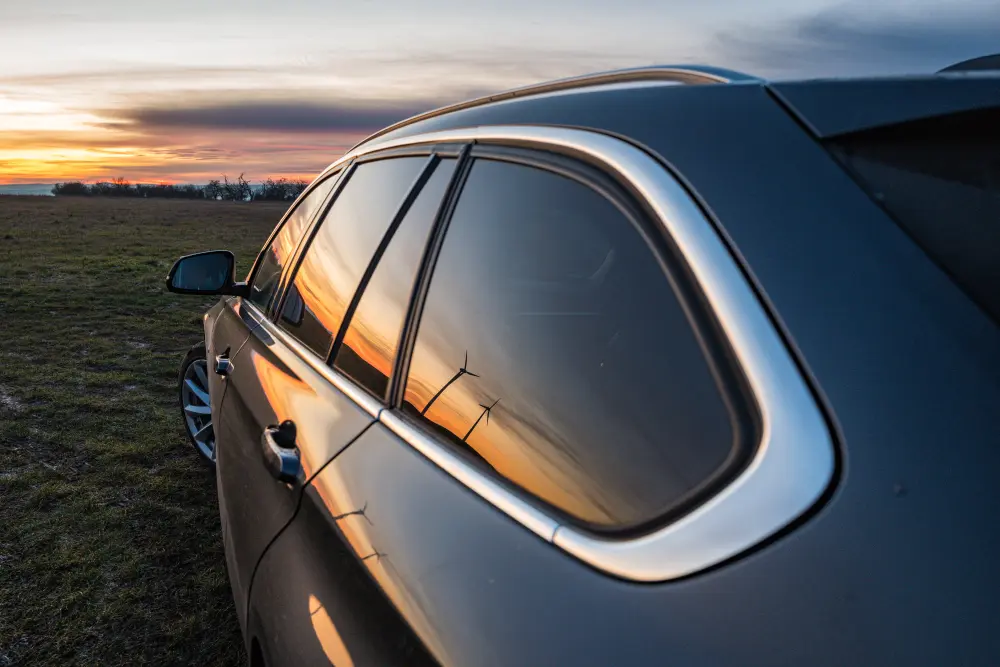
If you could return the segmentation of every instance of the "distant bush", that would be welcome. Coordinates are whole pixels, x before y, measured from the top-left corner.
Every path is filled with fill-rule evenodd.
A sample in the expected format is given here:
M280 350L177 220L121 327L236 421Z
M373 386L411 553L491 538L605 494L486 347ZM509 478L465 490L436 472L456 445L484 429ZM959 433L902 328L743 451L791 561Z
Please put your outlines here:
M112 183L101 181L90 185L90 194L94 196L110 196L113 191Z
M290 201L298 197L308 185L306 180L265 179L258 185L254 185L241 174L233 183L224 175L221 181L217 179L210 180L206 186L159 184L132 184L123 178L117 178L110 181L99 181L91 184L75 181L56 184L51 191L54 196L107 196L180 199L201 199L239 201Z
M309 184L303 180L288 181L288 179L282 178L276 180L268 178L262 182L254 194L254 200L273 201L286 201L293 200L299 196Z
M90 187L79 181L75 181L55 184L52 190L52 194L58 196L87 196L91 194Z
M156 198L187 199L205 199L205 189L194 185L172 185L166 184L150 185L138 184L134 187L136 196L147 198L151 197Z

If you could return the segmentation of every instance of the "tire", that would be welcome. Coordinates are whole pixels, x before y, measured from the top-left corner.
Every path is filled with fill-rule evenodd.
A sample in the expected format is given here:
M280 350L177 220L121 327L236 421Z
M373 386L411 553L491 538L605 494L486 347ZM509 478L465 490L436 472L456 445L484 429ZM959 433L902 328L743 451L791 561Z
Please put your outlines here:
M213 468L215 464L215 440L211 410L211 402L208 396L208 367L204 343L199 343L188 351L181 364L178 377L178 390L179 406L183 425L189 441L200 458Z

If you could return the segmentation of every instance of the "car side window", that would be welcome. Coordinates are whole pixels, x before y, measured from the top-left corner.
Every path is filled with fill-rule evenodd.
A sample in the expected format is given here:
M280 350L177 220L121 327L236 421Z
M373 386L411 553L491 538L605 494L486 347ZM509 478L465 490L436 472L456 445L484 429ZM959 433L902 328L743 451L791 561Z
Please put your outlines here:
M635 527L675 510L732 460L738 428L692 326L660 260L631 216L612 200L579 180L544 169L508 161L476 158L459 198L430 280L407 377L403 412L487 472L496 474L566 514L597 529Z
M389 242L361 296L340 346L335 353L334 366L380 399L385 397L415 278L425 250L427 241L448 186L454 173L456 160L449 158L440 161L406 213Z
M396 212L427 162L427 156L383 159L358 165L348 178L306 249L289 289L277 323L325 360L343 320L345 312L372 258Z
M337 175L332 175L316 186L300 201L296 204L294 209L286 218L283 224L263 254L250 285L249 300L262 309L266 311L277 288L284 265L297 246L303 235L337 181Z

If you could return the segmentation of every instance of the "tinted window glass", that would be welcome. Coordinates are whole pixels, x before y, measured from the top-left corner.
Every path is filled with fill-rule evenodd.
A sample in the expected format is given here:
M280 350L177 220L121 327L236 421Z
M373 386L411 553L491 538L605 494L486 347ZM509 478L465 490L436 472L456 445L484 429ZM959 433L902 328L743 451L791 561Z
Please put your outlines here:
M371 278L366 287L335 357L335 366L380 398L385 396L416 273L421 261L428 237L455 167L455 159L447 159L438 165L406 214L400 226L393 235Z
M313 237L298 268L281 313L280 325L325 359L342 322L344 314L392 218L427 161L427 157L406 157L363 163L354 170Z
M430 285L417 336L406 388L404 410L470 457L547 502L596 527L634 526L663 514L724 466L734 447L735 428L699 344L662 267L634 224L607 198L579 182L551 172L505 162L478 160L473 166L451 222Z
M332 189L338 178L334 175L319 184L297 204L286 220L261 259L251 285L249 299L261 308L266 309L277 287L284 264L296 247L305 231Z
M1000 321L1000 158L1000 111L993 109L928 119L839 137L828 144L839 158L852 170L859 181L893 216L915 241L988 313Z

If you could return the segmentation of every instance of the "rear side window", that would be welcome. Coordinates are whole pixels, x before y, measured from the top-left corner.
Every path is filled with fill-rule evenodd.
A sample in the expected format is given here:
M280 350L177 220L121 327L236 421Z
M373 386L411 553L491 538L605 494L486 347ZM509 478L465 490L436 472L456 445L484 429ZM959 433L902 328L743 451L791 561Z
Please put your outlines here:
M343 320L345 312L366 270L394 215L427 161L427 157L404 157L362 163L351 173L306 250L289 289L279 320L279 324L325 360Z
M603 194L573 178L543 169L505 161L476 159L447 230L428 289L407 378L403 411L478 465L497 474L550 505L597 529L635 527L677 509L733 460L738 430L687 316L658 257L633 219Z
M301 200L297 203L263 254L251 282L249 300L262 309L266 310L276 290L284 265L297 246L303 235L332 189L337 180L337 175L329 177L315 187Z
M428 238L455 168L456 159L445 159L438 164L408 210L386 246L355 310L341 344L335 354L334 366L381 399L385 397L416 274L422 259Z
M1000 110L994 109L939 117L856 133L833 139L828 145L865 188L934 261L938 263L975 302L996 320L1000 322Z

